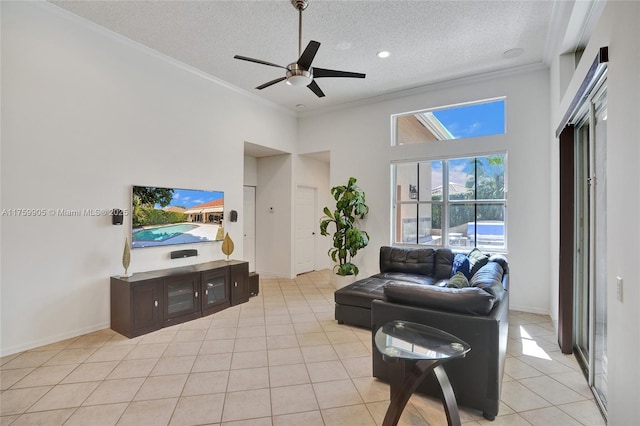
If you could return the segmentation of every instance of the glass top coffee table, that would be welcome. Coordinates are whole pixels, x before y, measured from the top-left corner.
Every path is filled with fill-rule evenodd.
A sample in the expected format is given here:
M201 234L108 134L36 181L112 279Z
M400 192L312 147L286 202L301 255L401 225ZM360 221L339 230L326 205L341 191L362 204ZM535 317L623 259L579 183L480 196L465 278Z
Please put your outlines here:
M433 372L442 390L443 404L449 425L457 426L461 424L454 392L442 363L448 360L464 357L471 349L466 342L450 334L435 328L420 324L399 320L386 323L376 331L375 338L375 344L378 351L383 355L383 359L391 365L391 388L390 393L391 401L383 422L383 426L391 426L397 424L408 401L413 393L428 374ZM406 362L410 362L414 365L408 372L406 368Z

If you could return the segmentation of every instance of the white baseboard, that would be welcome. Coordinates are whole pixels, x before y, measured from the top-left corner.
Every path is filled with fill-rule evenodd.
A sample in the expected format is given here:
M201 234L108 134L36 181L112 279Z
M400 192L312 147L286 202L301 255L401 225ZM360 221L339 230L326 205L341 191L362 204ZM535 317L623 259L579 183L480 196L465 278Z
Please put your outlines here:
M509 310L519 311L524 312L542 315L547 315L551 316L547 309L545 310L529 306L518 305L510 304L509 306Z
M275 279L273 278L291 279L295 277L290 277L284 274L267 271L259 270L254 271L260 276L260 279Z
M107 322L85 327L56 335L51 336L41 339L33 340L23 344L6 348L2 348L0 352L0 356L3 357L54 343L64 340L80 336L97 331L111 328L110 327L110 322Z

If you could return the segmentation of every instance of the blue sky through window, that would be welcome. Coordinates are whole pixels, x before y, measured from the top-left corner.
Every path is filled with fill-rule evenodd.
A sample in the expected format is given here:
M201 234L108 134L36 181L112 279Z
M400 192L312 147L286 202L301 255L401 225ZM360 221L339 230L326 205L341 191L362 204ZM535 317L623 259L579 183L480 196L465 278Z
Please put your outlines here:
M443 110L433 111L433 115L443 124L456 139L498 134L505 134L505 99L492 102L461 106Z
M172 201L168 206L177 206L185 208L189 208L223 198L224 192L214 191L196 190L174 189ZM161 210L163 208L158 203L154 207Z

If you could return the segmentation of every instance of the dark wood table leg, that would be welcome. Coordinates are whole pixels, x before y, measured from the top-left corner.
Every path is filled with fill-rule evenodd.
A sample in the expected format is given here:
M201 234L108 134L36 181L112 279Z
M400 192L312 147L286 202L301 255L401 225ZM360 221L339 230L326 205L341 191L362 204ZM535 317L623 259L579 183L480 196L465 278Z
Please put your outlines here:
M454 392L447 374L442 365L439 364L432 369L442 391L442 398L447 420L449 426L460 426L461 424L456 400Z
M391 358L387 358L383 356L383 358L389 366L390 376L390 399L393 399L393 396L401 389L404 382L406 374L405 369L406 364L404 359Z
M442 390L443 398L443 403L447 420L449 426L460 426L461 424L455 396L446 372L440 364L438 360L423 360L415 362L409 373L405 375L405 360L398 360L398 362L391 364L392 368L391 387L391 401L383 422L383 426L396 426L408 401L419 385L432 370Z

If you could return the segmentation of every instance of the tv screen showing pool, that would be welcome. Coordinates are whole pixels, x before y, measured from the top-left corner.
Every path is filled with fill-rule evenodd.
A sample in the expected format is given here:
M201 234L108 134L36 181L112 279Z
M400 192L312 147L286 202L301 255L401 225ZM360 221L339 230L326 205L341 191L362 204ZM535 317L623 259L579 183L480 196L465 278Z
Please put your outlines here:
M139 186L133 185L132 190L132 248L138 248L217 241L224 239L224 193L220 191L215 191Z

